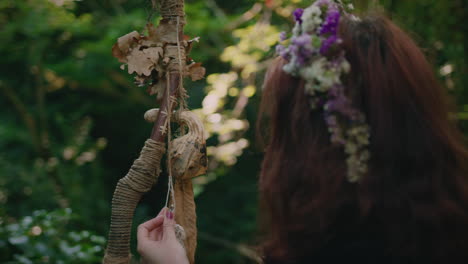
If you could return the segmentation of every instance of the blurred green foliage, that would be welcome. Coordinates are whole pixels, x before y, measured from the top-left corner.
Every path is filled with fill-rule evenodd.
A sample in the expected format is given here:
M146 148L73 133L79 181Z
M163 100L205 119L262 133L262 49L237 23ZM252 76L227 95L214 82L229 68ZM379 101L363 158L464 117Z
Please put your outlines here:
M20 263L24 264L41 263L98 263L103 257L105 240L104 237L95 235L88 231L70 231L70 227L69 222L74 218L70 209L61 209L50 212L44 210L34 211L31 216L26 216L22 218L16 223L12 223L5 226L0 229L0 251L3 256L13 256L7 263Z
M127 171L151 131L151 124L144 123L142 114L156 105L143 89L135 87L130 76L120 70L117 60L112 57L110 50L117 38L133 30L143 31L150 9L150 0L107 0L103 1L83 0L0 0L0 106L0 251L0 263L98 263L103 253L103 238L107 235L112 194L116 183ZM252 263L252 251L245 245L256 245L257 179L262 155L255 143L254 127L260 95L263 73L274 53L278 32L291 29L290 13L297 7L307 6L311 1L289 0L239 1L207 0L186 0L186 11L188 18L187 35L201 37L201 43L193 49L192 57L206 66L209 74L204 82L186 83L190 96L189 105L203 120L207 129L210 159L209 174L195 179L199 234L197 258L200 263ZM468 7L465 0L440 1L436 0L356 0L355 5L361 10L384 8L395 21L413 34L434 65L441 82L453 94L458 106L456 115L463 130L468 132L468 77L467 70L468 24L464 22L468 14ZM156 188L145 196L135 215L135 225L153 216L162 208L165 193L164 174Z

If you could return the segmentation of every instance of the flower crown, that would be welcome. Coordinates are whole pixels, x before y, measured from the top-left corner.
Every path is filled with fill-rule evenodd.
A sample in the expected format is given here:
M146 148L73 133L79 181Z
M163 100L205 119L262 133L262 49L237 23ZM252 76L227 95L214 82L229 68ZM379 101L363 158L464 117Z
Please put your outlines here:
M370 158L369 146L370 130L363 113L357 109L353 107L352 103L346 95L346 90L341 80L342 76L349 73L351 69L349 62L345 59L345 52L342 46L342 40L338 35L338 29L341 17L346 16L354 20L358 19L349 13L353 8L352 4L345 4L339 0L318 0L306 9L297 9L294 13L296 23L288 46L277 45L277 53L289 62L284 67L284 71L291 75L305 80L305 92L310 100L310 104L313 110L318 110L322 109L328 129L331 135L331 143L336 145L343 146L347 155L348 181L353 182L358 182L368 170L368 162ZM286 42L288 35L283 31L280 36L281 42Z

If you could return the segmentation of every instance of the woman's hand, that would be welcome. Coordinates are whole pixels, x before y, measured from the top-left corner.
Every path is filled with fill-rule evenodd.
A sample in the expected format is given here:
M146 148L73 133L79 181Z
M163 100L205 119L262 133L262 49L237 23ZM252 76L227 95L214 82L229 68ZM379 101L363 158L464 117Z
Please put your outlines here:
M137 249L142 258L142 263L147 264L188 264L189 262L184 248L178 241L175 234L175 227L174 214L167 208L163 208L158 216L144 223L139 226L137 235L138 245Z

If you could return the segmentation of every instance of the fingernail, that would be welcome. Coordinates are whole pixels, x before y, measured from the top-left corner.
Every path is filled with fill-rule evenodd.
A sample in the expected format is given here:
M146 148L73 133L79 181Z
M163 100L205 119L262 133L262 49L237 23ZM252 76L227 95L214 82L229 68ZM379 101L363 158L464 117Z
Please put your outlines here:
M171 219L170 214L171 216L171 214L170 210L167 210L166 213L166 218Z
M169 219L171 219L171 221L174 217L174 213L170 211L169 212Z

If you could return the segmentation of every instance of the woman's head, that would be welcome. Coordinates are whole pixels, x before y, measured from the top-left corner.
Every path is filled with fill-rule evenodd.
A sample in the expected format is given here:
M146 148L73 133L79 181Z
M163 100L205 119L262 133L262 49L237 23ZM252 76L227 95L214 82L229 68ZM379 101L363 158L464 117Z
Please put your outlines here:
M276 259L292 259L309 254L320 247L340 233L353 234L367 228L370 232L378 232L384 239L391 254L414 255L425 253L440 257L447 253L462 254L460 250L468 250L463 243L468 235L468 154L456 129L449 120L449 110L444 91L439 85L431 67L424 55L411 38L397 26L381 15L370 15L359 20L345 19L340 22L339 29L347 59L351 65L351 72L343 78L347 95L352 101L354 106L363 112L370 127L370 153L369 170L356 185L347 181L346 155L341 147L331 144L328 128L324 120L323 111L312 111L304 87L304 80L290 76L282 70L287 61L278 57L272 64L266 76L260 120L269 119L268 142L260 180L261 197L269 227L265 247L265 254Z

